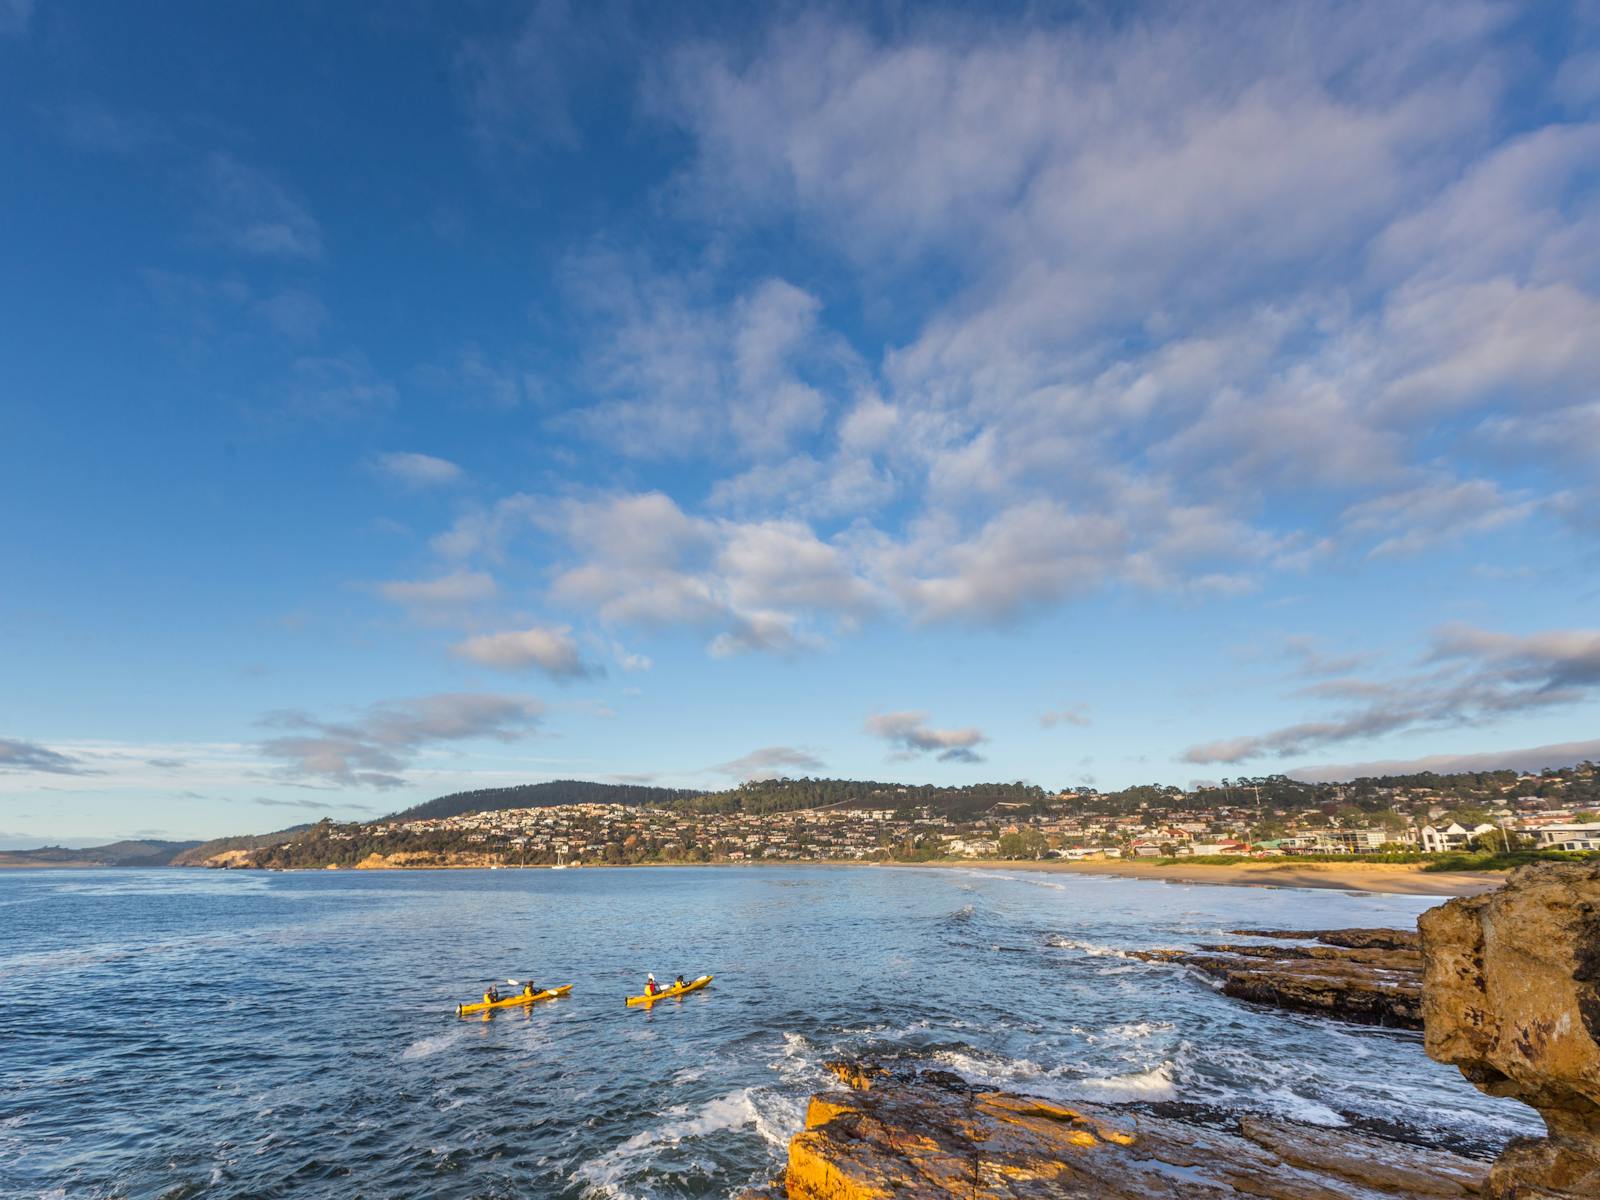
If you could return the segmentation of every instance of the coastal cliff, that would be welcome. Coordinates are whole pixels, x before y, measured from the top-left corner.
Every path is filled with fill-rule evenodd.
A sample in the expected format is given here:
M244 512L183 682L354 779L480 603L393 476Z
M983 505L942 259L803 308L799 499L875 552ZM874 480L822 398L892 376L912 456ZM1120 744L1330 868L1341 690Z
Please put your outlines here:
M1490 1095L1514 1098L1536 1108L1546 1122L1548 1138L1515 1140L1495 1162L1485 1194L1493 1200L1593 1200L1600 1195L1600 866L1541 864L1516 871L1506 885L1491 895L1453 900L1424 914L1419 921L1425 965L1423 996L1426 1050L1434 1059L1457 1065L1468 1082Z
M873 1064L829 1064L848 1090L822 1092L812 1099L804 1129L792 1139L784 1178L756 1196L792 1200L1041 1200L1060 1197L1169 1200L1250 1196L1271 1200L1361 1200L1482 1195L1486 1200L1596 1200L1600 1195L1600 865L1541 864L1521 869L1491 895L1455 899L1423 915L1419 935L1389 930L1303 931L1238 930L1239 936L1316 942L1309 946L1215 945L1198 954L1152 952L1149 957L1184 963L1228 979L1264 969L1276 982L1243 981L1233 994L1359 1019L1364 1005L1324 1004L1323 995L1350 997L1344 982L1368 970L1382 972L1377 989L1392 996L1380 1006L1391 1018L1421 1013L1427 1051L1488 1094L1522 1100L1542 1114L1550 1136L1514 1140L1492 1165L1367 1135L1251 1116L1183 1113L1179 1106L1093 1107L979 1089L946 1072L895 1072ZM1302 983L1320 977L1333 982L1307 998Z

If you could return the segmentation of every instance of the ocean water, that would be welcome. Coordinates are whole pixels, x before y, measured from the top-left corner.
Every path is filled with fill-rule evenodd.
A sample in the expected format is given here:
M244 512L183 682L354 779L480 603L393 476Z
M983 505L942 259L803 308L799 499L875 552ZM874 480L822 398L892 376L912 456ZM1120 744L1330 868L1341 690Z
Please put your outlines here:
M1184 969L1123 958L1123 949L1195 944L1241 926L1409 925L1432 901L1420 898L965 870L769 867L546 871L253 873L134 871L0 873L0 1194L9 1197L723 1197L772 1176L830 1057L862 1055L918 1061L1034 1095L1101 1102L1179 1100L1324 1124L1392 1127L1424 1142L1482 1150L1539 1126L1529 1108L1484 1097L1423 1054L1419 1037L1240 1005ZM574 984L569 999L464 1020L453 1011L492 980ZM643 1011L622 1005L650 969L660 978L715 973L711 989Z

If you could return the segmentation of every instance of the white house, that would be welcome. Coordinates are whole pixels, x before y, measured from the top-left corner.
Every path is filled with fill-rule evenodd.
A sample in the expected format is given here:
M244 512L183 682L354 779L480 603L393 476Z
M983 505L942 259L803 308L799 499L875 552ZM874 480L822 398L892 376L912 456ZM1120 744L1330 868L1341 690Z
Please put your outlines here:
M1529 830L1538 841L1539 848L1544 849L1591 851L1600 851L1600 824L1573 823L1569 824L1549 824Z
M1498 827L1485 822L1469 830L1458 823L1453 822L1442 830L1431 825L1425 826L1422 831L1422 843L1424 852L1433 853L1464 850L1470 840L1484 834L1493 834L1499 832Z

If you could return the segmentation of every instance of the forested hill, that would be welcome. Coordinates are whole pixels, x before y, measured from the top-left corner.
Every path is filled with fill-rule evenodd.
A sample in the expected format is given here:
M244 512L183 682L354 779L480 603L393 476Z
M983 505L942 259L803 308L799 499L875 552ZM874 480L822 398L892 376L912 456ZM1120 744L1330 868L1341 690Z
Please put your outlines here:
M100 846L74 849L55 846L29 850L0 852L0 866L87 866L156 867L169 865L176 856L200 844L192 841L181 842L143 840L116 842Z
M665 806L689 799L699 794L692 790L571 780L558 780L541 783L461 792L440 797L394 814L389 820L440 819L475 812L589 803Z
M799 778L750 781L726 791L698 795L680 802L679 807L700 812L742 812L764 814L823 807L851 807L897 811L925 807L942 816L964 821L1001 805L1023 811L1045 804L1046 795L1042 788L1024 783L986 783L958 787L927 785L906 785L869 781Z

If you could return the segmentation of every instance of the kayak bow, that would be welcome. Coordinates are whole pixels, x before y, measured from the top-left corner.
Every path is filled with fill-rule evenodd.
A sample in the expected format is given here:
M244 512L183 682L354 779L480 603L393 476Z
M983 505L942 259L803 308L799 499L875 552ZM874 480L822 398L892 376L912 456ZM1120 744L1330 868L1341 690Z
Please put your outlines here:
M659 1000L678 996L706 987L714 978L710 975L704 975L681 986L674 986L652 995L641 995L626 998L626 1006L649 1005Z
M531 995L519 994L492 1002L482 1001L458 1005L457 1012L459 1016L473 1015L495 1009L529 1005L535 1002L564 996L571 990L572 984L567 984L557 988L542 990Z

